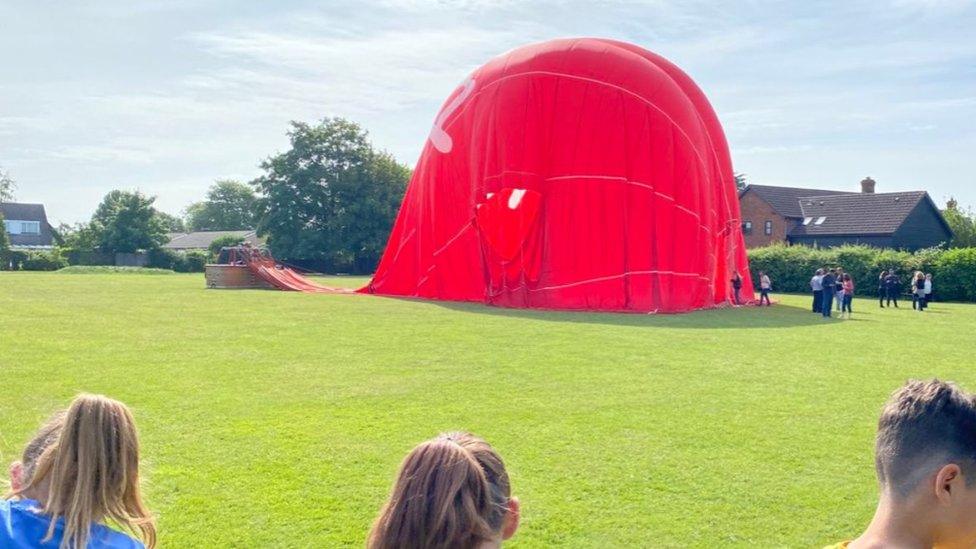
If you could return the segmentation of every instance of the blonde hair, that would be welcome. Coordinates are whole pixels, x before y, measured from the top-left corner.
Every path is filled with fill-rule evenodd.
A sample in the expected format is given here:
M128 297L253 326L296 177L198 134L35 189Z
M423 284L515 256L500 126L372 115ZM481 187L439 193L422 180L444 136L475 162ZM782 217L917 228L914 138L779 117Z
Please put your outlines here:
M64 535L59 549L83 548L87 546L91 525L108 520L140 537L148 548L156 547L156 532L154 519L142 501L139 483L139 446L138 435L132 414L123 403L100 395L82 394L75 398L64 416L62 429L55 442L45 449L28 484L22 492L41 486L47 479L49 489L41 511L52 518L44 542L52 539L58 519L64 518Z
M413 547L433 548L474 548L501 535L511 495L509 479L501 458L487 442L469 433L446 433L419 445L410 452L402 463L395 485L373 526L368 542L369 549L389 549Z

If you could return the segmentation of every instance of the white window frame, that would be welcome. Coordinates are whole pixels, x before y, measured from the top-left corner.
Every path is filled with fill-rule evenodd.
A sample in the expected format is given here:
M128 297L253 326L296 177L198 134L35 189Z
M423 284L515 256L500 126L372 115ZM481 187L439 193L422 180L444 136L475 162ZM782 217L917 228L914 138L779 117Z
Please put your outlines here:
M822 225L826 219L826 216L819 216L814 223L816 225Z
M815 219L812 217L805 217L803 220L803 225L808 225Z
M764 234L767 235L772 235L773 231L773 222L770 220L766 220L764 223Z
M40 235L40 221L21 221L20 234L25 235L35 236Z

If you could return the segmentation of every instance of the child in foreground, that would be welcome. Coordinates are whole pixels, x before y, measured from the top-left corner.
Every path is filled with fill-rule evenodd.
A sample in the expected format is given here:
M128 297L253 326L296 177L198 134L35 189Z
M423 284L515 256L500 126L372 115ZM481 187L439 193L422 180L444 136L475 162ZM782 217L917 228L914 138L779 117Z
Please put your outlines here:
M876 469L879 482L880 498L875 515L865 531L854 540L830 546L834 549L976 547L976 398L953 384L934 380L929 382L911 381L892 395L881 414L876 441Z
M419 445L410 452L402 464L393 490L375 522L368 540L369 549L421 548L430 549L488 549L500 547L503 541L512 537L518 528L520 508L517 498L512 498L508 475L500 457L486 441L467 433L447 433Z
M11 466L11 492L6 499L0 499L0 547L43 547L105 549L155 547L156 539L154 520L142 502L139 486L139 442L133 418L127 407L122 403L98 395L81 395L73 401L67 412L56 415L43 426L28 444L20 461ZM106 526L106 521L138 534L142 542Z

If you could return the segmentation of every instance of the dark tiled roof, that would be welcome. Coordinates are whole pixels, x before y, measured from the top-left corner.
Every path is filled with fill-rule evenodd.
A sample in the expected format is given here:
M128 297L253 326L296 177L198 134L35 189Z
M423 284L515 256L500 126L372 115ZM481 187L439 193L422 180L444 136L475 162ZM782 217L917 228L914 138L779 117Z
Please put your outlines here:
M46 222L45 210L43 204L12 203L0 203L0 213L6 219L10 220L33 221Z
M769 204L772 209L778 214L785 217L801 217L802 213L799 204L799 199L804 196L825 195L859 194L838 191L803 188L757 185L750 184L740 193L740 197L747 192L752 191Z
M36 235L21 234L17 235L9 235L11 245L17 247L47 247L53 245L53 234L52 229L46 217L45 209L42 204L34 204L5 202L0 204L0 212L5 220L15 221L35 221L40 223L40 234Z
M163 248L177 250L200 249L207 249L213 241L220 237L229 236L239 237L255 246L264 244L264 239L258 238L254 230L240 230L238 231L203 231L188 233L169 233L170 241L162 246Z
M818 235L885 235L895 233L919 202L927 197L927 193L923 191L879 193L860 193L840 195L801 197L799 203L804 219L813 218L807 225L800 224L790 232L791 236ZM818 226L816 222L821 216L825 219Z

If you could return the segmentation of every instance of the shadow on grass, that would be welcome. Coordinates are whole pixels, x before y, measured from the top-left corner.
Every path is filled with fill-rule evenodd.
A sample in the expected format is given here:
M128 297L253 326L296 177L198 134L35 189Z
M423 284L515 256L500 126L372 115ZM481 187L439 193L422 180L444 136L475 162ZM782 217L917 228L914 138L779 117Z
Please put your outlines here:
M746 306L735 308L713 309L680 314L653 314L551 311L503 308L474 303L425 301L434 306L460 312L483 315L568 323L626 326L695 329L765 329L817 325L840 321L835 318L825 319L819 314L812 313L808 308L779 304L769 307Z

